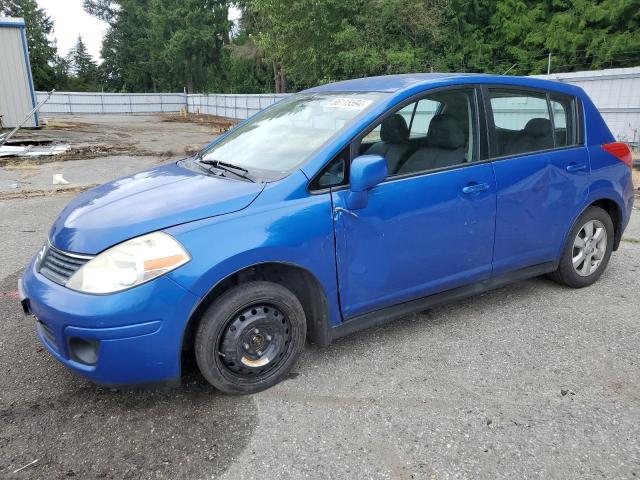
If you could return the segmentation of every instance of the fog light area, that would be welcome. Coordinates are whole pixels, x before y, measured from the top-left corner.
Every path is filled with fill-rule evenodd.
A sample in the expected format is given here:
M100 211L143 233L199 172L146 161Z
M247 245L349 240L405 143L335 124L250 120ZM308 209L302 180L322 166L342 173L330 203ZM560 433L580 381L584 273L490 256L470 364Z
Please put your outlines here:
M69 338L69 351L72 359L78 362L89 365L95 365L98 358L99 342L95 340L88 340L75 337Z

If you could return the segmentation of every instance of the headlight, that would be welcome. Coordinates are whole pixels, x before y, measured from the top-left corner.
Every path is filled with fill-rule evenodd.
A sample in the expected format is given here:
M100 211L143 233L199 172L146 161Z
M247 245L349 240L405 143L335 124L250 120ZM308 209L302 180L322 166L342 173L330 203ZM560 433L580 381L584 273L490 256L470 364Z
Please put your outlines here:
M169 235L161 232L154 232L121 243L101 253L85 264L73 274L66 284L67 288L87 293L94 293L98 294L115 292L139 285L164 274L188 262L192 258L179 243Z

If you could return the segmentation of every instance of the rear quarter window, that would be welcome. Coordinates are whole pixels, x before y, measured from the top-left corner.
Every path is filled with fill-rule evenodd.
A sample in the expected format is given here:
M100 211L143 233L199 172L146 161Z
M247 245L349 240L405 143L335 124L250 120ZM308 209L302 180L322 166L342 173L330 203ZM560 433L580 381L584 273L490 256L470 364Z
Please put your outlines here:
M550 97L551 108L554 126L554 135L557 147L576 145L577 143L576 107L574 98L552 94Z

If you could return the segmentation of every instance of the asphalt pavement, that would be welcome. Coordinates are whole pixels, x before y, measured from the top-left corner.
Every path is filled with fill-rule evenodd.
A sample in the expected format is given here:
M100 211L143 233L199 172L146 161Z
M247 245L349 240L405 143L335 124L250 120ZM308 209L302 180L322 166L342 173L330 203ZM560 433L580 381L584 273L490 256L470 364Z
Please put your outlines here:
M634 478L640 474L640 214L635 212L626 237L600 282L583 290L565 289L543 278L526 281L348 337L323 350L310 344L289 379L269 391L249 397L228 397L211 389L195 370L188 372L184 386L168 390L116 391L100 388L72 374L52 359L36 340L32 320L21 313L14 290L22 267L44 241L49 225L71 196L61 195L0 201L2 241L0 269L0 425L0 478L211 478L234 479L361 478ZM36 463L15 474L10 473L36 459Z
M71 373L51 358L35 338L33 319L23 315L16 297L16 283L25 264L44 242L50 225L72 195L58 192L36 197L0 199L0 479L105 478L325 479L570 478L638 478L640 471L640 212L635 211L619 251L613 255L609 268L597 284L579 291L561 287L544 278L532 279L352 335L325 349L309 344L288 379L264 393L242 397L226 396L210 388L194 368L188 368L183 385L172 389L119 391L98 387Z

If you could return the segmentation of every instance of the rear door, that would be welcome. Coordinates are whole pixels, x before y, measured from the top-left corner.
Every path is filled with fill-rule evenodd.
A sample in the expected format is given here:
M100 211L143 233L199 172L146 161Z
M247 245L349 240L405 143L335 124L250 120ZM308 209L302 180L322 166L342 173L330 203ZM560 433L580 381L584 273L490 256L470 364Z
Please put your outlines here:
M538 264L557 260L564 238L588 193L589 162L586 150L579 142L575 99L545 92L502 87L484 89L490 134L490 141L497 187L497 207L494 260L494 275Z

